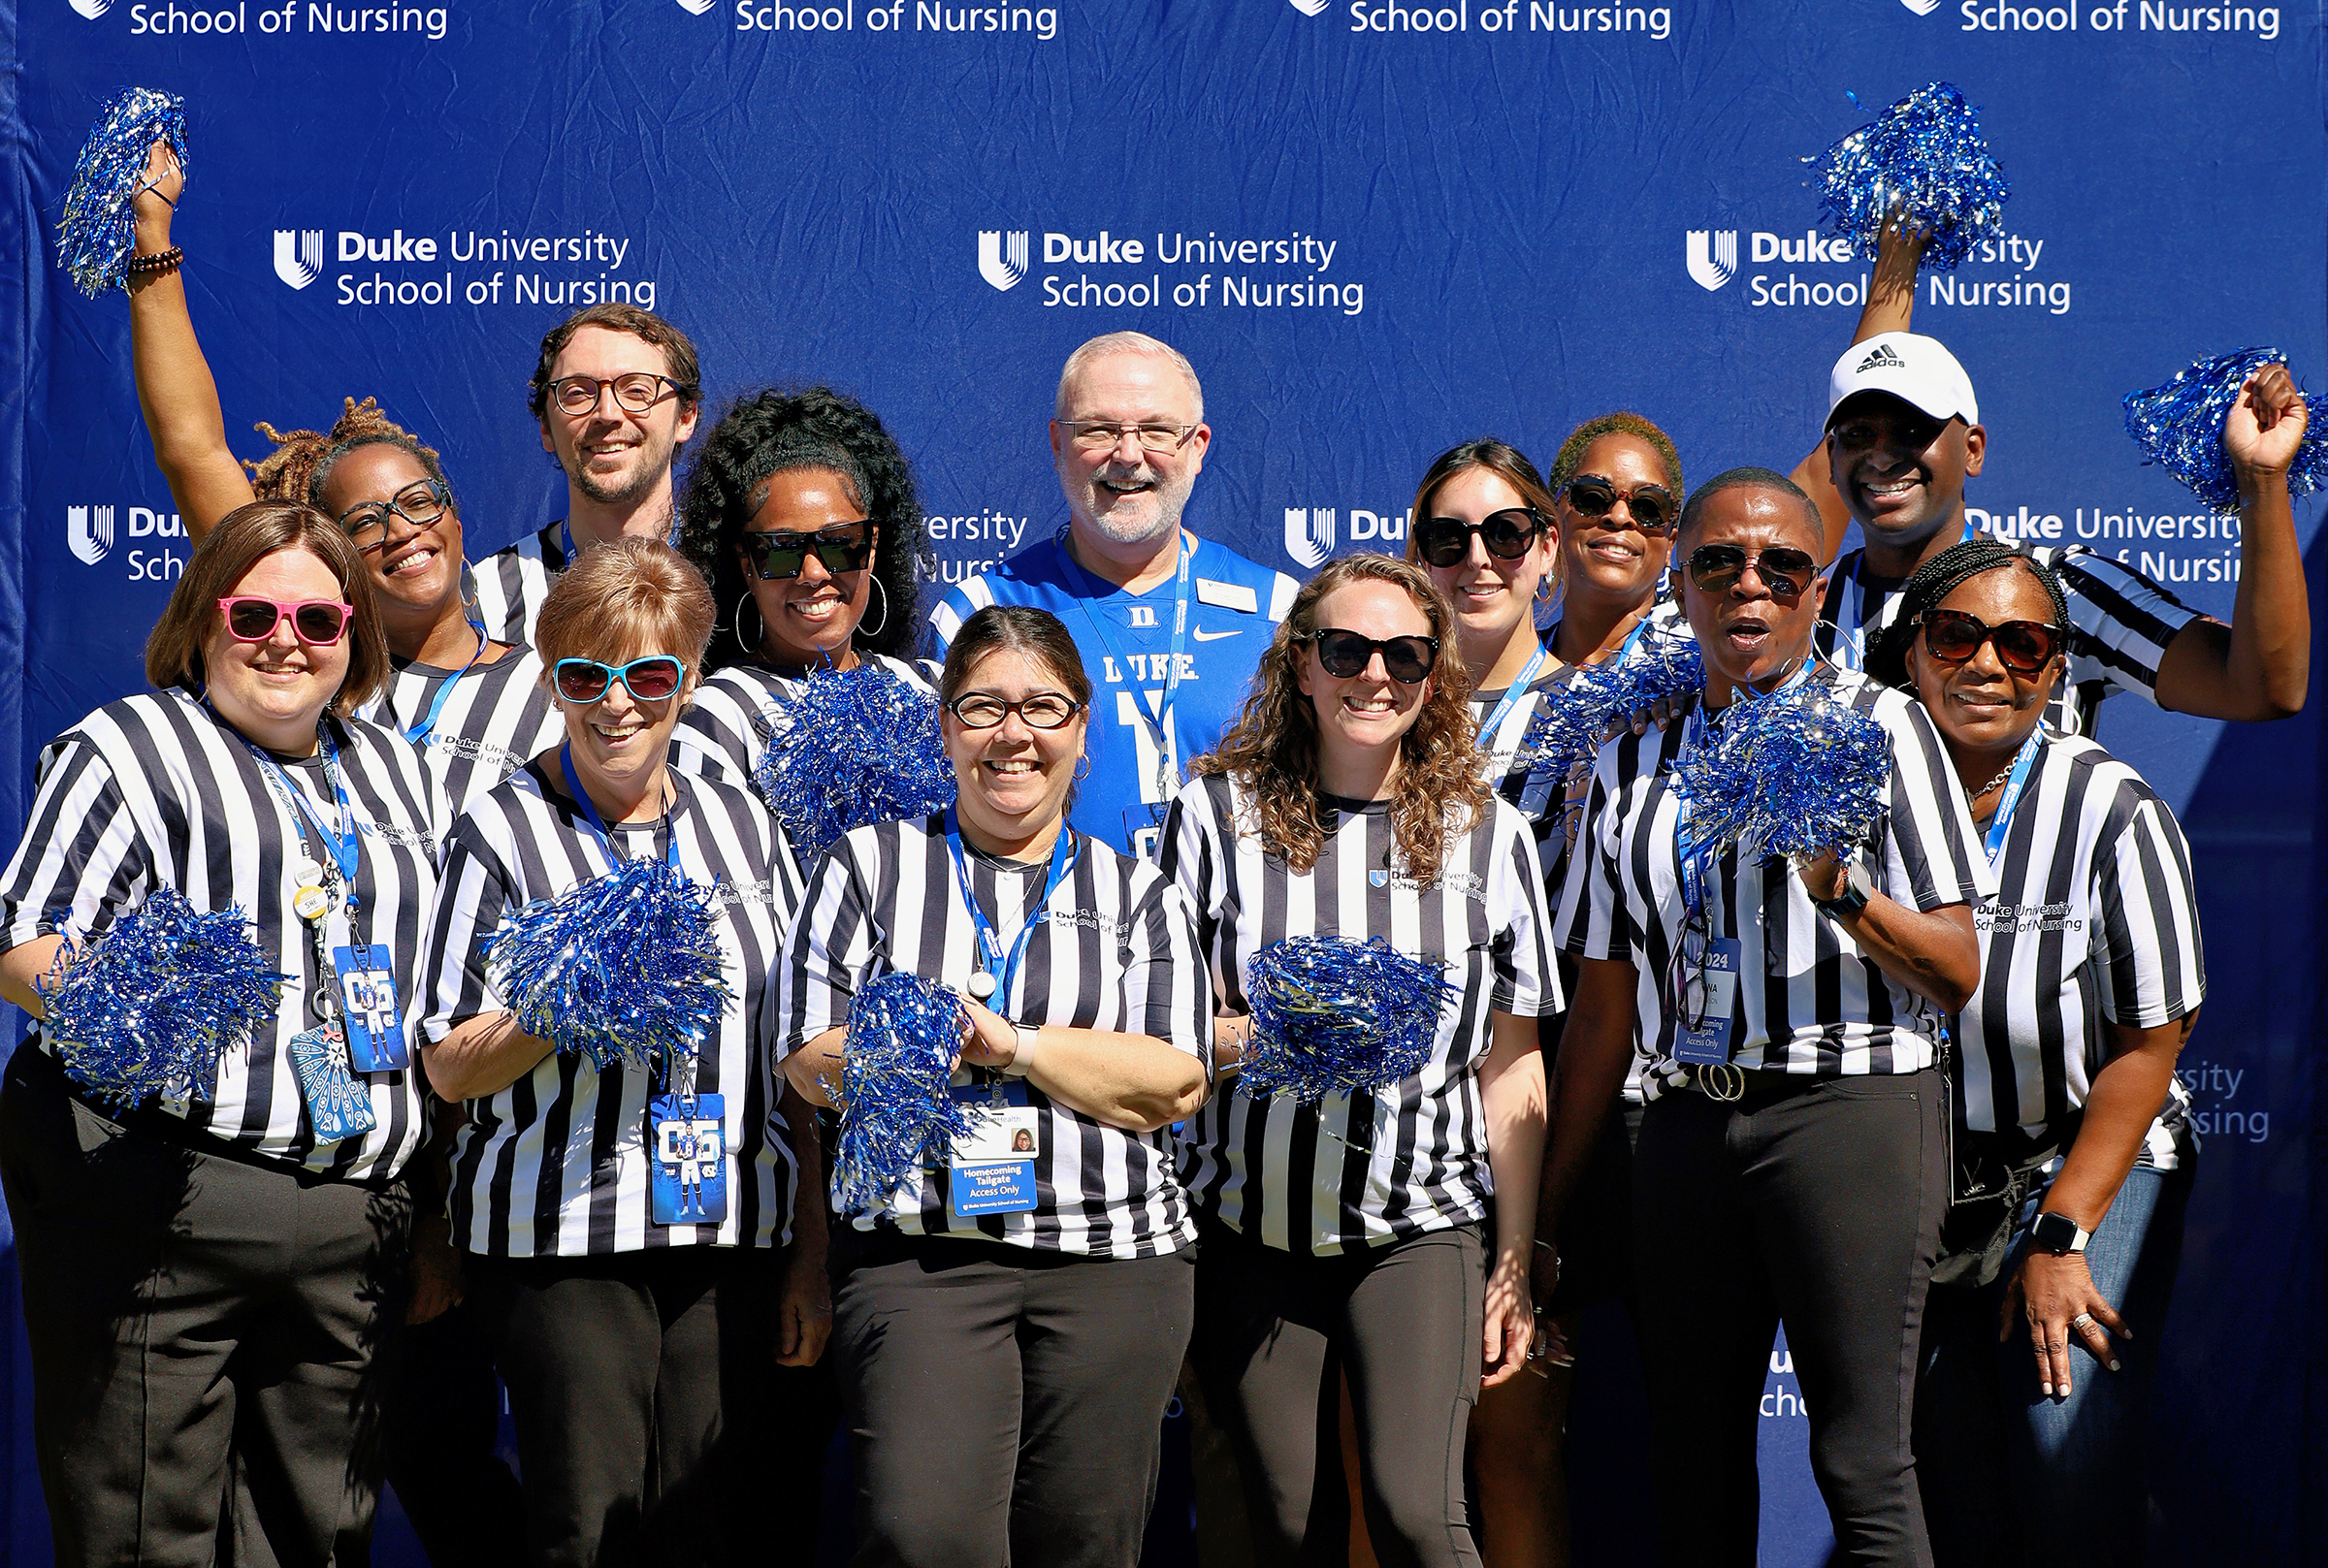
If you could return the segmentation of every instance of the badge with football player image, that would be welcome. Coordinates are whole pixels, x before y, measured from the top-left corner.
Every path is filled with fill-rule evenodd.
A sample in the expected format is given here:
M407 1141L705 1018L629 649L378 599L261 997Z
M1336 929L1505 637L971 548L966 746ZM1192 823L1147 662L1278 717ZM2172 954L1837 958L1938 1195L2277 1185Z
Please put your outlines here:
M339 1028L330 1022L295 1034L290 1043L291 1062L319 1144L334 1142L370 1133L376 1121L368 1085L352 1074L345 1041Z
M663 1093L650 1099L648 1110L652 1220L657 1225L722 1225L728 1217L728 1190L723 1095Z
M988 1083L953 1086L949 1091L969 1121L969 1133L954 1139L949 1167L950 1207L954 1217L967 1218L1032 1210L1037 1204L1035 1163L1040 1141L1039 1115L1028 1104L1023 1082L998 1079Z
M389 950L384 944L333 946L331 956L339 989L349 1058L355 1071L364 1073L401 1071L408 1067L409 1057Z

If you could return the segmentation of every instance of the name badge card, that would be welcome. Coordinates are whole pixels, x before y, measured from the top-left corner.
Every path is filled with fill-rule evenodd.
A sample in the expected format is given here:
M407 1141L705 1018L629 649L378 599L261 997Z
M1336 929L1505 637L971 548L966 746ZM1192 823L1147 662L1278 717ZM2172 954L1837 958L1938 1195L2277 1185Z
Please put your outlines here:
M1037 1205L1035 1165L1040 1136L1037 1111L1028 1105L1023 1083L1004 1080L988 1084L953 1087L950 1091L969 1121L969 1133L954 1140L950 1170L951 1212L957 1218L1030 1211Z
M356 1072L369 1073L404 1070L409 1060L389 949L382 944L363 946L340 945L332 948L332 959L340 990L348 1055Z
M1169 808L1162 804L1142 804L1123 810L1122 815L1126 841L1135 857L1153 863L1158 858L1161 831Z
M290 1060L319 1143L335 1142L370 1132L376 1124L368 1085L351 1074L345 1041L339 1030L326 1025L300 1032L290 1041Z
M721 1225L728 1216L728 1193L723 1094L663 1094L651 1097L648 1109L652 1222L659 1225Z
M1731 1055L1730 1041L1740 965L1740 942L1733 937L1709 940L1702 973L1685 983L1681 992L1682 1015L1677 1023L1671 1054L1676 1062L1699 1067L1727 1063ZM1697 1008L1701 985L1703 1007Z

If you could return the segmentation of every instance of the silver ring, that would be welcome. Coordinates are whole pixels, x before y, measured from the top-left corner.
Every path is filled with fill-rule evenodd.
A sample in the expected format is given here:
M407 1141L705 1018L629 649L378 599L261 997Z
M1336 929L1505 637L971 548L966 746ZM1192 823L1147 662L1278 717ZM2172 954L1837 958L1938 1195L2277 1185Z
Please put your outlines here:
M2070 1327L2082 1330L2089 1329L2095 1326L2096 1320L2089 1312L2083 1312L2071 1320Z

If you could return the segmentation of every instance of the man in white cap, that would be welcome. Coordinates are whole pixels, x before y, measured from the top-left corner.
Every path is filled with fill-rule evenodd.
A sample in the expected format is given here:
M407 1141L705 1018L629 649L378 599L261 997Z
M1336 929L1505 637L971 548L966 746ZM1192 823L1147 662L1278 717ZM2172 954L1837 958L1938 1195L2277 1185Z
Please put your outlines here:
M2073 624L2068 676L2048 720L2059 731L2091 735L2097 704L2114 689L2133 691L2166 709L2218 720L2260 720L2288 717L2301 708L2307 691L2310 629L2304 567L2293 526L2286 476L2304 431L2307 408L2284 366L2258 374L2230 413L2223 437L2242 488L2242 560L2231 624L2192 611L2133 567L2079 544L2001 540L2056 569L2068 593ZM1966 520L1964 484L1982 471L1988 441L1969 376L1941 342L1904 330L1912 304L1915 251L1888 240L1886 261L1910 278L1909 288L1872 294L1860 335L1830 371L1826 436L1794 475L1819 500L1833 549L1851 521L1859 522L1865 545L1834 560L1821 611L1817 651L1839 665L1858 669L1866 634L1894 618L1905 582L1921 564L1973 532Z

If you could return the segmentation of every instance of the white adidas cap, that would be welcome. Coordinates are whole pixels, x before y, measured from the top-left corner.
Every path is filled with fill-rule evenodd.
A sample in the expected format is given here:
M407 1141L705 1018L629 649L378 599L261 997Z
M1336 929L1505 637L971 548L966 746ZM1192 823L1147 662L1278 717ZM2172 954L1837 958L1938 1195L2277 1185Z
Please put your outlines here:
M1855 344L1836 361L1830 374L1828 422L1847 399L1863 392L1881 392L1899 398L1940 421L1961 417L1968 426L1979 424L1977 402L1968 375L1954 355L1935 338L1905 332L1888 332Z

